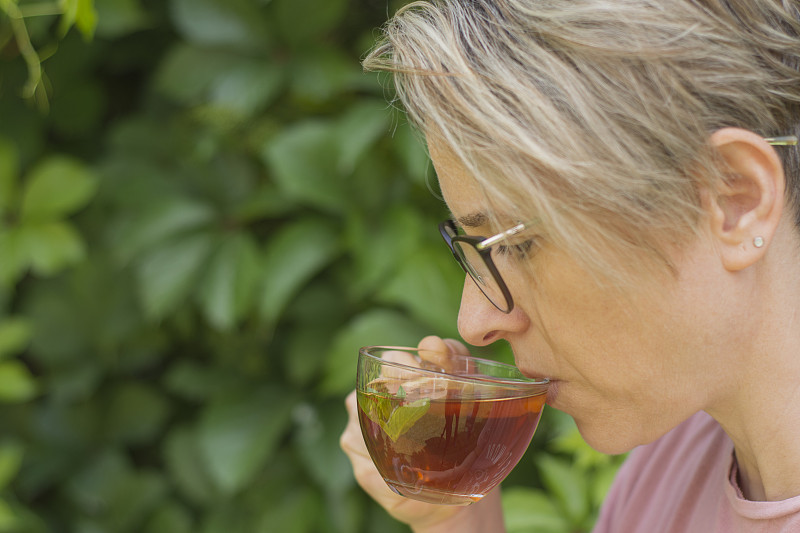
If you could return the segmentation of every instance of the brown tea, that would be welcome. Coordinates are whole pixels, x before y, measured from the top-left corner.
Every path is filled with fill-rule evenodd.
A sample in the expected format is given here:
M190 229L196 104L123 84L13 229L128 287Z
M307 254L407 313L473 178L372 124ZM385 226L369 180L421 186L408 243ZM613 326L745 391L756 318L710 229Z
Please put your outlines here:
M477 501L504 478L518 462L529 444L540 418L545 399L545 393L525 397L473 399L426 398L414 400L409 397L400 399L379 393L358 391L359 419L370 455L387 484L399 494L438 504L466 504Z

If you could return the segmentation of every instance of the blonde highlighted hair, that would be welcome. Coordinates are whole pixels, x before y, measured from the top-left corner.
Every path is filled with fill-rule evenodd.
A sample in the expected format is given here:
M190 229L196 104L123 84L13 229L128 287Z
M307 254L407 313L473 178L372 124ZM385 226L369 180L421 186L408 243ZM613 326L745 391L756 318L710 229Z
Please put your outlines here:
M366 69L388 71L394 75L398 98L420 130L452 149L485 190L487 209L520 221L539 218L544 236L597 272L619 272L619 265L648 255L669 266L667 248L683 243L694 234L700 212L698 189L718 183L720 171L706 142L710 133L723 126L743 127L765 136L800 134L800 8L797 0L432 0L408 4L386 24L383 38L363 62ZM781 147L793 212L800 213L800 147Z

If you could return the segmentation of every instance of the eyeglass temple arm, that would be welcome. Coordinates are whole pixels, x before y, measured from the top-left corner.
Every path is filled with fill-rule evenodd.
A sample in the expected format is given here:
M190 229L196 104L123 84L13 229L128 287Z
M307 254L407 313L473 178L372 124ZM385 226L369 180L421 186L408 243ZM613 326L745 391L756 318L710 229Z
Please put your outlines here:
M794 146L798 144L798 137L794 135L787 135L789 136L784 136L768 137L763 139L769 144L775 146Z

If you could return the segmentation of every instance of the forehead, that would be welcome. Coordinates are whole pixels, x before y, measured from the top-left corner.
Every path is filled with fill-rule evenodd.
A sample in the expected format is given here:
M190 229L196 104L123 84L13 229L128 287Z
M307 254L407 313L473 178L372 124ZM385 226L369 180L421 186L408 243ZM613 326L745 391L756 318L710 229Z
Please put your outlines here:
M485 196L480 186L471 173L448 145L429 137L428 143L431 159L435 168L439 182L445 201L454 217L458 219L473 217L470 225L477 226L482 221L474 217L482 214L486 217L485 202Z

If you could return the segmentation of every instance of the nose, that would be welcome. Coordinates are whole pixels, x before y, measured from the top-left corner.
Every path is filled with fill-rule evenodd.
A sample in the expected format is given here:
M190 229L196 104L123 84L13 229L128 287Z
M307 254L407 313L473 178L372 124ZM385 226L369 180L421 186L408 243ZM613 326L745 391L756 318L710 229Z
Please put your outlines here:
M458 317L458 329L461 336L467 343L476 346L484 346L503 338L507 338L509 334L516 333L524 330L528 325L528 319L524 312L519 305L515 305L510 313L504 313L494 306L481 291L473 280L467 276L464 283Z

